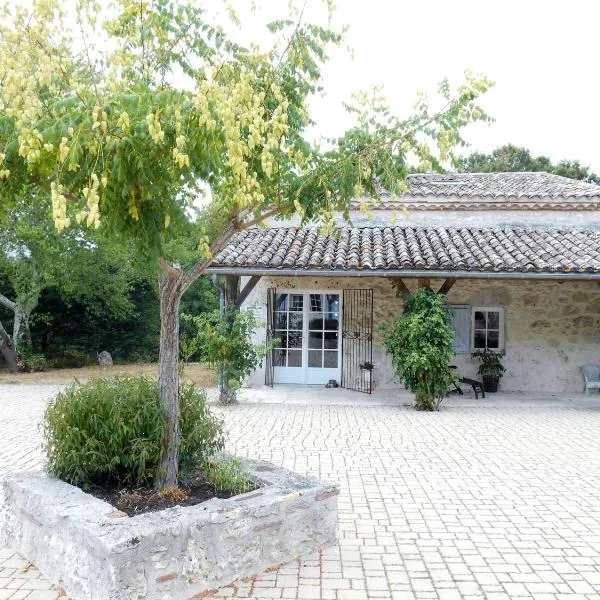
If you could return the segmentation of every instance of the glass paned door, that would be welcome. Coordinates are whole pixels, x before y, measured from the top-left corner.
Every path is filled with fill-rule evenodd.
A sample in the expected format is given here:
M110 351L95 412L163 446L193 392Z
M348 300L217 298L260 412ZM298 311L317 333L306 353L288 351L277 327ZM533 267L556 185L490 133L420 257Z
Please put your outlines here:
M305 292L301 293L276 293L275 298L273 316L273 324L275 344L273 351L274 376L276 383L300 383L323 384L334 378L339 384L340 338L340 293L327 293Z
M273 317L274 340L273 359L275 382L286 383L296 383L303 378L303 355L304 321L304 294L275 293L275 297Z
M340 321L339 316L340 294L310 293L309 298L308 329L308 383L326 383L331 379L338 380L339 357L339 329Z

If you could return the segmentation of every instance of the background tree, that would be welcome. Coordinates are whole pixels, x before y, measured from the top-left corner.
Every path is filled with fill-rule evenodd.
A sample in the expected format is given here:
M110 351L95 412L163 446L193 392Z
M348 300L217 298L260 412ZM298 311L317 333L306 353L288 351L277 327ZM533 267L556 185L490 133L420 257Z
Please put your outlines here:
M131 314L133 307L130 296L132 282L137 277L126 248L103 237L103 233L80 228L73 228L61 235L56 230L52 221L50 200L47 195L41 194L34 202L30 196L20 197L14 204L12 209L0 218L0 305L12 319L12 333L9 337L9 343L0 348L10 370L16 369L17 354L23 343L31 345L31 318L45 289L56 288L66 302L84 304L89 315L102 314L108 318L125 319ZM7 331L0 321L1 330ZM40 193L34 188L31 193Z
M458 157L455 162L456 171L464 172L546 172L574 179L582 180L593 183L600 184L600 176L590 171L589 167L583 165L578 161L563 160L555 164L546 156L533 157L530 151L525 148L508 144L495 149L491 154L477 153L477 152L465 157Z
M266 217L299 214L303 220L325 220L331 226L334 209L344 210L358 192L373 193L374 175L392 192L403 190L408 156L417 156L424 169L452 157L452 150L461 140L459 130L471 121L488 118L475 101L490 85L487 80L470 75L454 93L446 81L440 87L442 109L432 109L426 98L420 97L414 116L400 120L380 101L357 104L358 125L322 152L305 137L311 121L307 101L319 89L321 69L329 45L338 43L341 37L326 26L303 22L302 12L292 9L289 18L270 23L260 46L245 48L212 21L197 2L166 0L118 0L109 6L92 1L33 0L31 9L11 8L0 31L2 76L0 126L0 193L4 198L19 196L27 184L51 193L56 228L63 232L75 220L94 228L104 222L108 229L133 241L160 265L159 283L161 315L159 383L161 403L167 424L166 447L157 486L177 484L179 437L179 308L182 295L205 271L213 257L236 231L262 222ZM167 244L187 219L186 210L207 187L217 236L198 239L196 262L185 270Z

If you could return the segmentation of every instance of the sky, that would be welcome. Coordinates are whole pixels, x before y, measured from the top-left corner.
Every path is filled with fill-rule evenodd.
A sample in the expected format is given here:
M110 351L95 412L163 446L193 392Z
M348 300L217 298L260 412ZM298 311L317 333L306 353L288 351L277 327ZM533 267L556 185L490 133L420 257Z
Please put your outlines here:
M435 91L438 82L446 76L456 85L460 84L466 68L495 80L495 86L480 102L496 122L469 126L464 135L471 145L465 152L479 151L488 152L501 145L511 143L529 148L534 155L545 154L555 161L563 159L578 160L600 174L600 120L597 114L600 108L599 30L600 0L334 0L336 7L334 24L348 26L345 43L352 48L352 54L344 47L333 51L323 73L323 86L327 94L312 101L312 113L317 123L315 132L325 137L339 136L353 122L343 109L342 102L349 99L353 91L381 84L391 107L401 116L409 115L418 90ZM225 0L235 7L243 21L241 31L246 43L264 40L264 22L288 16L288 0ZM315 21L326 14L326 0L306 0L304 16ZM224 0L197 0L203 6L221 11ZM255 2L261 9L252 13L247 9ZM27 6L32 0L14 0ZM305 0L291 0L301 6Z
M600 4L599 0L504 0L500 1L477 0L337 0L336 20L348 25L347 43L353 48L353 57L344 50L335 51L325 69L323 83L328 95L313 102L313 109L319 131L325 136L340 134L350 124L341 107L342 100L349 98L352 91L382 84L391 106L401 114L409 113L418 90L434 90L437 83L446 76L456 84L460 83L465 69L480 72L495 81L495 86L480 103L496 121L491 125L473 125L467 131L466 139L472 144L468 151L490 151L506 142L524 146L534 153L548 155L552 160L577 159L600 173L600 120L597 113L600 109L599 31ZM322 0L308 0L307 14L322 9ZM286 5L285 0L269 0L275 9Z

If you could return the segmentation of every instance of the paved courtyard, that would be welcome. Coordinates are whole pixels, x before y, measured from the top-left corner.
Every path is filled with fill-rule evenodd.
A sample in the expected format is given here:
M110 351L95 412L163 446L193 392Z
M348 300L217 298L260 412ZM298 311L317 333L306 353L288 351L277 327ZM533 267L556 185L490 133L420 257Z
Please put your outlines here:
M600 598L600 396L561 398L496 398L477 402L467 398L451 398L440 413L418 413L404 406L402 402L378 401L357 394L352 404L343 401L329 402L318 388L310 404L298 401L282 403L250 402L219 410L224 416L229 434L228 449L241 455L265 459L298 471L342 482L339 504L339 544L316 555L302 557L282 567L219 590L212 598L387 599L588 599ZM47 399L57 390L54 386L0 386L0 474L41 465L38 424ZM0 600L57 598L61 591L54 590L38 571L10 549L0 547Z

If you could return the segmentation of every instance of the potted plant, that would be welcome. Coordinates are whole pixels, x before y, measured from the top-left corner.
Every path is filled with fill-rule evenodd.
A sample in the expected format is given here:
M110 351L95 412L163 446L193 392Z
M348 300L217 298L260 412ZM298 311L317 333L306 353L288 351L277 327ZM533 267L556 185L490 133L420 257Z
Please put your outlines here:
M364 376L366 384L371 386L372 372L374 368L374 364L368 361L363 361L359 366Z
M480 363L477 373L482 376L483 382L483 387L485 392L497 392L500 378L502 377L506 370L501 361L501 354L488 349L478 350L472 353L472 358L478 359Z

